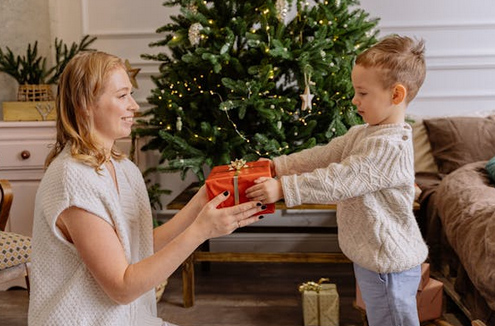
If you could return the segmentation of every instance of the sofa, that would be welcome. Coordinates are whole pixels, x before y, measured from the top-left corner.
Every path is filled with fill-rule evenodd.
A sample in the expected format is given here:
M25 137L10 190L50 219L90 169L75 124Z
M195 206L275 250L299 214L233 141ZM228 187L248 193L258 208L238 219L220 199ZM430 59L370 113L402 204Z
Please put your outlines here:
M446 293L470 320L480 319L488 326L495 326L495 181L487 169L487 162L495 156L495 114L486 116L422 118L413 121L413 132L415 155L416 182L421 191L418 200L421 208L417 211L418 224L429 247L429 260L433 276L442 281Z

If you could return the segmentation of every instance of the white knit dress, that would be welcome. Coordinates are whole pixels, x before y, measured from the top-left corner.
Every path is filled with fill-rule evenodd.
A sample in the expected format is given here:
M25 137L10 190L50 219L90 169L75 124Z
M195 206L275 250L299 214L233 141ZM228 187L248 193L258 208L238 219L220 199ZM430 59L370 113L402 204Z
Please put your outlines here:
M428 256L428 249L423 239L413 213L414 189L414 161L411 127L405 123L377 126L361 125L352 127L345 135L334 139L327 145L315 147L287 156L281 156L274 159L277 176L281 179L286 205L290 207L304 203L337 203L337 212L338 236L340 248L347 257L362 267L380 273L401 272L423 263Z
M153 254L151 210L143 178L138 168L128 159L118 162L113 159L119 188L118 193L108 169L103 168L99 175L93 168L72 159L66 149L50 164L41 182L36 197L32 244L32 258L31 289L28 320L30 326L58 325L63 326L77 325L82 326L127 326L162 325L163 321L156 317L156 301L153 289L128 305L117 304L107 296L92 276L72 243L67 242L55 224L60 212L72 206L79 207L98 216L113 226L119 237L129 263L135 263Z

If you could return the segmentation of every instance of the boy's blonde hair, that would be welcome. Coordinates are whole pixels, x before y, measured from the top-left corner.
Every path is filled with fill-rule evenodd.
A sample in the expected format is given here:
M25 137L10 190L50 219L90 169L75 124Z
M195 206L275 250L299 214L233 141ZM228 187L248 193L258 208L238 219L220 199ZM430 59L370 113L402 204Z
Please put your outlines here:
M72 157L94 168L99 172L100 166L109 158L95 138L93 122L88 109L91 106L95 105L103 90L106 79L111 71L118 68L127 69L121 59L113 55L97 51L78 53L65 67L58 84L58 92L56 100L57 121L56 125L57 133L55 146L49 154L45 163L46 168L65 146L71 144L70 152ZM113 158L119 160L126 156L114 147L110 154Z
M424 81L426 74L426 66L424 56L425 48L423 40L415 41L409 37L396 35L390 35L357 56L355 64L360 65L366 68L377 68L381 70L381 79L384 88L388 88L400 83L406 88L407 92L406 103L411 102L415 97Z

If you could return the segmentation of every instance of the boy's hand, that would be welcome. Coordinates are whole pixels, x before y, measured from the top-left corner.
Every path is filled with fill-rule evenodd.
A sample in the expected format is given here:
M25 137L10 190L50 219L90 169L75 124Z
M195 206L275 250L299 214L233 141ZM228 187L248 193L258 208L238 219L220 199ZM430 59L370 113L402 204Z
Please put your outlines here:
M251 200L259 201L265 204L275 203L276 202L283 198L283 191L281 181L277 179L265 177L260 177L254 181L255 185L250 187L246 191L246 197Z

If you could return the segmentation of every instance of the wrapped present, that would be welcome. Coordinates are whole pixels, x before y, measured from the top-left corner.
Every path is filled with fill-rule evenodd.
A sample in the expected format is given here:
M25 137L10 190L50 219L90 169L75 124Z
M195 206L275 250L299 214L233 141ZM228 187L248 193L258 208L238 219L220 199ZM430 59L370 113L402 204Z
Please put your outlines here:
M214 166L206 181L206 185L208 196L211 199L227 190L232 194L228 199L221 203L220 207L228 207L249 201L245 195L245 190L254 185L254 181L260 177L271 177L270 161L264 161L246 162L243 160L234 160L230 165ZM266 204L267 208L256 215L274 213L275 211L275 204Z
M356 298L355 305L359 308L363 310L366 310L366 307L361 294L360 289L356 281Z
M417 297L417 302L419 317L420 321L434 320L442 316L443 300L443 283L437 280L430 278L427 284L422 290L418 292Z
M335 284L323 283L329 280L322 278L318 283L314 282L306 282L299 286L299 290L302 294L302 302L304 326L339 326L339 297L336 286Z
M430 267L429 263L425 263L421 264L421 278L420 283L418 289L418 291L422 291L424 288L428 283L430 279Z

